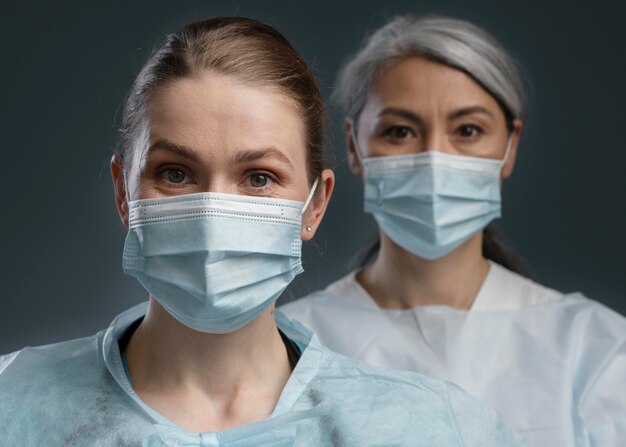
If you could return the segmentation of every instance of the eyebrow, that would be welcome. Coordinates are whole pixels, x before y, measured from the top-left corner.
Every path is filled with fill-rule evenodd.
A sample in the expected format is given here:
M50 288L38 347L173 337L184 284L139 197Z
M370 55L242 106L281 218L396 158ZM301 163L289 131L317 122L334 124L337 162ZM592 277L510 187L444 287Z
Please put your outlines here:
M232 156L229 163L236 164L242 164L251 163L260 159L270 157L288 165L292 169L294 169L294 165L284 153L273 147L254 150L243 150L239 151Z
M389 115L394 115L403 118L416 124L420 125L424 122L419 116L407 110L393 107L387 107L380 112L378 116ZM493 119L494 117L490 111L484 107L480 106L472 106L459 109L449 114L447 118L449 121L473 114L485 114Z
M413 113L407 110L393 107L387 107L382 110L377 116L392 115L397 116L406 120L411 121L417 125L423 125L423 120L419 117Z
M149 147L147 153L146 151L146 156L153 152L157 150L164 150L175 154L179 156L195 162L200 162L200 158L198 154L191 148L173 143L165 139L159 139Z
M472 106L470 107L466 107L455 111L448 115L448 119L453 120L465 116L473 114L484 114L488 116L493 119L494 117L490 111L484 107L480 106Z
M268 157L274 158L288 165L291 169L295 169L293 164L285 154L273 147L254 150L243 150L239 151L232 156L229 161L230 164L242 164L251 163L260 159ZM200 164L200 156L191 148L173 143L165 139L159 139L149 147L146 156L157 150L164 150L170 152L187 159Z

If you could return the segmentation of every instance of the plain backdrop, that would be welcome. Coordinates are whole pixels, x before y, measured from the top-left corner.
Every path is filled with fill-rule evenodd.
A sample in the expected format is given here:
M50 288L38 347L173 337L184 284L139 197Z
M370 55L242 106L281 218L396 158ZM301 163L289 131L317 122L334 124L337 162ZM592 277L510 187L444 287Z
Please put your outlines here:
M626 76L624 2L531 0L510 2L498 0L370 1L184 1L18 1L3 1L0 8L2 169L0 352L89 335L107 326L116 314L147 297L134 278L124 277L120 265L125 232L118 218L113 199L109 165L124 96L154 43L187 22L211 16L228 15L246 16L266 21L282 32L315 70L325 98L329 99L338 67L358 46L364 35L395 15L405 13L440 13L471 20L494 34L523 65L532 88L531 101L515 173L503 189L503 215L497 226L532 266L540 282L565 292L578 291L626 314L626 153L625 132ZM346 273L349 260L375 231L371 217L363 214L360 184L346 168L340 115L329 102L328 150L333 154L338 183L331 206L314 243L305 244L304 272L280 300L289 300L320 288Z

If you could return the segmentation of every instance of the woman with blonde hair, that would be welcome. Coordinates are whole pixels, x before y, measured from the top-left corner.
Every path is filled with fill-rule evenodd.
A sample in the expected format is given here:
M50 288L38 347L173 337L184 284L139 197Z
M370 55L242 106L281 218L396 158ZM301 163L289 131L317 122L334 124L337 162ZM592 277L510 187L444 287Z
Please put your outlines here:
M275 300L302 269L300 255L302 240L311 240L320 223L334 184L333 172L323 166L323 105L313 74L285 38L270 26L245 18L216 18L193 23L168 36L149 58L132 87L125 105L120 147L111 164L116 203L122 222L128 230L123 257L124 272L138 279L149 294L149 300L119 315L106 330L90 337L47 346L27 348L0 358L0 444L15 446L230 446L479 446L522 445L519 436L493 411L452 385L417 374L386 372L324 349L310 333L273 309Z

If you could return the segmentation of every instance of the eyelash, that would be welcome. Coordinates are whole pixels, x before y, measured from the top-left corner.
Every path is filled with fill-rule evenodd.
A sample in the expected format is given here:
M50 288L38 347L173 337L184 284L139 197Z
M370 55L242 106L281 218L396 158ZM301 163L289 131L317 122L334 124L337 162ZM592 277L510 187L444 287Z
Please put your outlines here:
M467 136L459 135L465 138L473 138L481 135L484 134L484 130L479 126L475 124L463 124L456 129L455 133L460 134L463 129L471 128L474 132L475 130L475 135Z
M179 166L166 166L158 170L157 178L165 183L170 187L179 188L187 186L195 180L191 176L187 171L187 170ZM171 181L167 178L167 173L173 170L177 170L182 172L185 176L184 180L188 180L180 183L176 183Z
M257 194L262 194L274 188L275 186L280 184L280 180L275 175L267 171L253 170L246 173L243 183L243 187L256 193ZM157 179L166 184L168 188L182 188L187 187L196 182L186 169L179 166L166 166L161 168L157 172ZM179 183L170 181L167 177L168 173L173 170L177 170L182 172L185 176L183 182ZM256 187L251 184L251 180L254 175L260 175L265 176L269 180L268 184L261 187Z
M247 173L245 180L245 187L246 187L258 193L261 192L261 193L266 191L280 183L276 176L268 172L255 170ZM255 187L250 184L251 178L255 175L261 175L266 177L269 179L270 183L261 187Z
M415 133L410 127L402 125L394 125L384 129L381 135L386 139L392 141L404 140L408 138L412 135L415 135ZM398 137L393 135L394 131L402 130L408 133L403 137Z

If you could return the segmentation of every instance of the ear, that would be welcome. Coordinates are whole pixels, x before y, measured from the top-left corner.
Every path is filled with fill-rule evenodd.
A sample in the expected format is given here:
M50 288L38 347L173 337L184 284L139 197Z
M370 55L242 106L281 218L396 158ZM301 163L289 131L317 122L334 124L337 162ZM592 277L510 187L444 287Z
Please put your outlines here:
M319 183L317 187L318 191L314 195L310 203L308 208L303 217L301 232L301 240L306 241L311 240L315 234L320 224L325 213L334 187L335 181L334 172L330 169L324 169L321 175Z
M523 122L519 119L514 119L513 124L514 128L510 136L511 140L511 145L507 159L502 169L502 173L501 176L503 180L511 176L515 165L517 150L522 135L523 129Z
M350 118L346 118L345 121L344 127L348 157L348 164L352 172L356 175L361 176L363 170L360 157L357 151L357 146L354 140L354 136L356 133L356 128L354 132L353 131L354 121Z
M116 154L112 157L110 165L112 178L113 182L116 205L121 219L124 226L128 229L128 203L126 187L124 176L124 170L122 157L118 154Z

